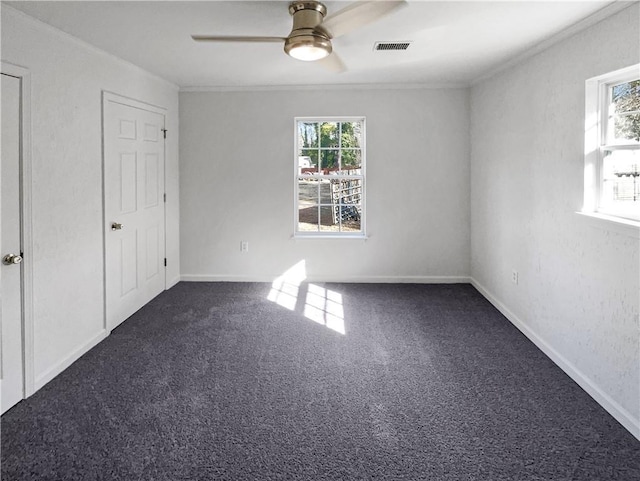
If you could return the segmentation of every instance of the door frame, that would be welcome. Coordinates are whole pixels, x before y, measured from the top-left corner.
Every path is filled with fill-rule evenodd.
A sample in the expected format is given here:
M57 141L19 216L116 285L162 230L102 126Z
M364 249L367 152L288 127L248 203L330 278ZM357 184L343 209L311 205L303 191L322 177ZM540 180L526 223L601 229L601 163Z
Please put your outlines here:
M164 119L164 125L166 130L166 125L167 109L163 107L148 103L107 90L102 90L102 97L101 127L102 147L102 227L103 233L102 237L103 249L103 328L109 333L111 329L107 321L107 282L106 275L107 271L106 260L107 231L106 204L105 147L106 143L105 134L105 119L107 104L110 102L118 103L123 105L148 111L162 115ZM163 205L163 219L164 241L163 247L164 251L163 257L166 259L166 241L167 235L166 202L166 163L167 153L166 136L165 134L162 164L162 169L164 178ZM164 270L164 288L166 291L167 279L167 269L165 263Z
M32 149L31 126L31 75L29 69L2 60L0 68L1 73L20 79L20 185L21 245L23 254L21 291L22 295L22 341L23 363L23 400L35 393L35 364L33 302L33 278L34 256L32 202Z

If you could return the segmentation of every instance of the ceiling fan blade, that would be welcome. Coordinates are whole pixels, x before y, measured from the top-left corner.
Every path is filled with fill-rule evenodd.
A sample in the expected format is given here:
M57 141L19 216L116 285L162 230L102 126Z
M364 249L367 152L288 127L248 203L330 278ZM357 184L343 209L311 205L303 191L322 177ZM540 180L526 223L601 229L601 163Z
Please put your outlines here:
M335 73L341 73L347 70L346 66L340 57L334 51L326 57L315 62L325 69Z
M359 28L374 22L396 10L407 5L405 0L367 0L363 1L357 1L336 13L327 17L319 27L322 30L331 38L335 38L349 33Z
M284 37L272 37L250 36L223 36L201 35L192 35L192 39L196 41L217 42L244 42L277 43L285 42L286 38Z

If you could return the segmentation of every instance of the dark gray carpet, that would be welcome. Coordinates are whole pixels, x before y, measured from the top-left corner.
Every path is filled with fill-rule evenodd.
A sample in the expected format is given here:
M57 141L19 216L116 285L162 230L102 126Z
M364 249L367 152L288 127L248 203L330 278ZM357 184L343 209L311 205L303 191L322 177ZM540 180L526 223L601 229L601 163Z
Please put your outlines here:
M640 444L520 333L469 285L390 285L326 284L327 288L343 295L345 336L303 316L307 285L302 286L295 312L267 300L269 284L183 283L164 293L124 323L104 341L33 396L2 416L2 480L232 480L519 480L640 480Z

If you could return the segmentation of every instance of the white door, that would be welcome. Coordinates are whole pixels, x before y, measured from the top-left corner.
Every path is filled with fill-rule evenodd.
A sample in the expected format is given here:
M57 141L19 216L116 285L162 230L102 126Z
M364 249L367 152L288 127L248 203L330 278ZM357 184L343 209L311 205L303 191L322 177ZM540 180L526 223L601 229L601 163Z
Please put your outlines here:
M24 398L23 342L22 331L22 291L21 239L20 148L21 137L20 126L20 116L21 80L15 77L1 74L1 120L2 124L1 135L1 156L0 175L1 185L0 212L1 220L0 257L2 261L0 268L1 290L1 362L0 366L1 378L1 411L4 412Z
M104 105L104 154L105 262L106 318L108 331L113 329L164 290L165 282L164 254L165 250L164 175L164 114L141 108L137 102L131 101L134 106L123 103L127 101L105 94Z

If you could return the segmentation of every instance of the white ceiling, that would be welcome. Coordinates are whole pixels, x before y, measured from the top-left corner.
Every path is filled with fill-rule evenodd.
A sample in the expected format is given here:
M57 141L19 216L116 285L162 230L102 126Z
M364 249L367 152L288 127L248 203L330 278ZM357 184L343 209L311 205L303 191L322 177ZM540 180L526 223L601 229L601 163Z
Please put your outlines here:
M369 84L467 84L612 3L608 1L503 1L499 2L409 1L408 6L375 23L350 34L333 40L334 47L348 67L348 72L331 73L312 63L302 62L286 56L279 44L221 44L195 43L190 34L286 36L292 28L287 1L81 1L35 1L5 2L13 7L183 87L236 87L288 85ZM373 52L373 43L379 41L413 41L405 52ZM328 15L335 13L352 2L327 1Z

